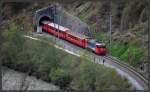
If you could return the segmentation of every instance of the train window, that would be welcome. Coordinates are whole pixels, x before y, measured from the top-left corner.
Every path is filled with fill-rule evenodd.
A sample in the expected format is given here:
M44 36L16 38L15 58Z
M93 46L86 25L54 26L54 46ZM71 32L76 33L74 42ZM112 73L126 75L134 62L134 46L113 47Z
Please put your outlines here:
M69 34L68 36L73 39L76 40L80 40L78 38L73 36Z
M50 29L55 30L53 27L50 27Z
M104 43L104 41L102 40L96 40L96 42L100 43Z
M106 45L104 44L100 44L95 46L99 47L106 48Z
M69 34L68 37L73 38L72 35Z
M51 29L50 25L48 28Z
M59 29L57 29L55 28L50 26L51 28L52 29L56 31L63 32Z

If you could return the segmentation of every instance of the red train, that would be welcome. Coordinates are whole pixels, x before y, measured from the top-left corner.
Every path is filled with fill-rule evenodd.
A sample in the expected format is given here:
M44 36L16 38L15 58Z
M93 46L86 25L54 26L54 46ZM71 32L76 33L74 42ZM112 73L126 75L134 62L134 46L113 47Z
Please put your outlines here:
M74 44L79 46L83 48L86 48L99 55L105 55L106 53L106 47L104 43L96 41L95 39L91 39L91 38L84 35L82 35L78 33L73 32L68 28L58 25L58 24L47 21L43 21L41 27L42 25L42 31L46 32L50 34L60 38Z

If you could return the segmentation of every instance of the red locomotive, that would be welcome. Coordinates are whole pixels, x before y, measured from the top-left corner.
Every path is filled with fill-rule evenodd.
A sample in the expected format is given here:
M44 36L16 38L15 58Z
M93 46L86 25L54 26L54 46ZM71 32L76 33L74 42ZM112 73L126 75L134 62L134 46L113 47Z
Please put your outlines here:
M83 48L86 48L99 55L105 55L106 53L106 47L104 43L96 41L95 39L92 39L84 35L80 35L82 34L72 32L71 30L65 27L58 25L58 24L47 21L43 21L41 27L42 25L42 31L46 32L50 34L60 38L74 44L79 46Z

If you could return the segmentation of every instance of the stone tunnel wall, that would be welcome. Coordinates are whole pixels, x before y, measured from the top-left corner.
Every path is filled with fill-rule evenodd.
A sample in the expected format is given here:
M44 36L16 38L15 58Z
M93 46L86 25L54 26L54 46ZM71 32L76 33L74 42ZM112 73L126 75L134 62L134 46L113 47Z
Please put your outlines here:
M83 22L78 18L70 14L66 11L59 5L57 5L56 8L55 23L57 23L63 26L67 27L73 31L78 32L82 34L88 35L89 34L89 30L87 24ZM38 23L38 21L39 20L41 20L37 18L37 19L34 20L37 21L37 22L33 22L35 23ZM46 15L48 14L43 14L43 16ZM51 14L50 16L52 16ZM41 15L40 16L41 18Z

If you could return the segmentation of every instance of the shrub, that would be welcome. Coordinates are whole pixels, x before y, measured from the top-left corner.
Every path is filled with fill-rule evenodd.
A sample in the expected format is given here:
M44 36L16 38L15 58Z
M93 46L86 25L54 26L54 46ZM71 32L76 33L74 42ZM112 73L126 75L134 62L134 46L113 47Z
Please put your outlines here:
M49 76L50 77L52 82L55 84L60 86L60 88L65 89L67 88L70 83L70 82L72 79L70 75L67 71L68 70L60 69L62 68L58 68L56 69L52 69L52 70Z
M82 62L79 66L79 67L75 69L74 73L74 77L72 82L71 85L74 88L72 89L81 90L102 90L107 89L112 90L125 89L129 87L128 81L123 78L122 78L117 74L115 70L107 68L101 65L98 65L89 61L85 61L87 62ZM114 80L116 81L111 81Z
M9 61L10 65L16 62L14 61L17 61L18 53L20 53L22 49L24 41L24 39L21 34L23 32L21 32L19 27L15 24L13 23L14 24L10 24L8 28L3 34L4 39L5 41L2 45L2 46L1 50L2 48L2 53L5 59L4 61L6 61L1 63L7 63L8 65L7 61Z
M137 43L130 42L126 45L122 44L124 43L122 42L118 43L113 43L111 47L111 49L109 45L107 45L108 52L111 52L111 55L119 58L123 61L133 66L135 66L140 63L140 60L142 60L142 55L143 57L144 53L140 47L135 44Z
M105 33L95 32L93 30L92 34L93 38L98 39L96 40L104 41L108 40L107 35L103 34Z
M118 75L114 70L106 69L105 68L105 73L98 73L100 72L97 73L95 85L97 90L121 90L125 89L129 87L128 81L126 80L125 80Z
M76 89L85 90L92 90L93 89L94 91L95 87L94 83L95 81L95 73L97 73L93 70L95 66L94 67L94 63L90 62L82 62L79 66L79 67L75 69L74 73L74 77L71 85Z
M125 61L134 66L137 65L140 59L143 55L142 56L142 51L138 48L134 46L130 46L126 51L126 52L121 55L120 58Z

